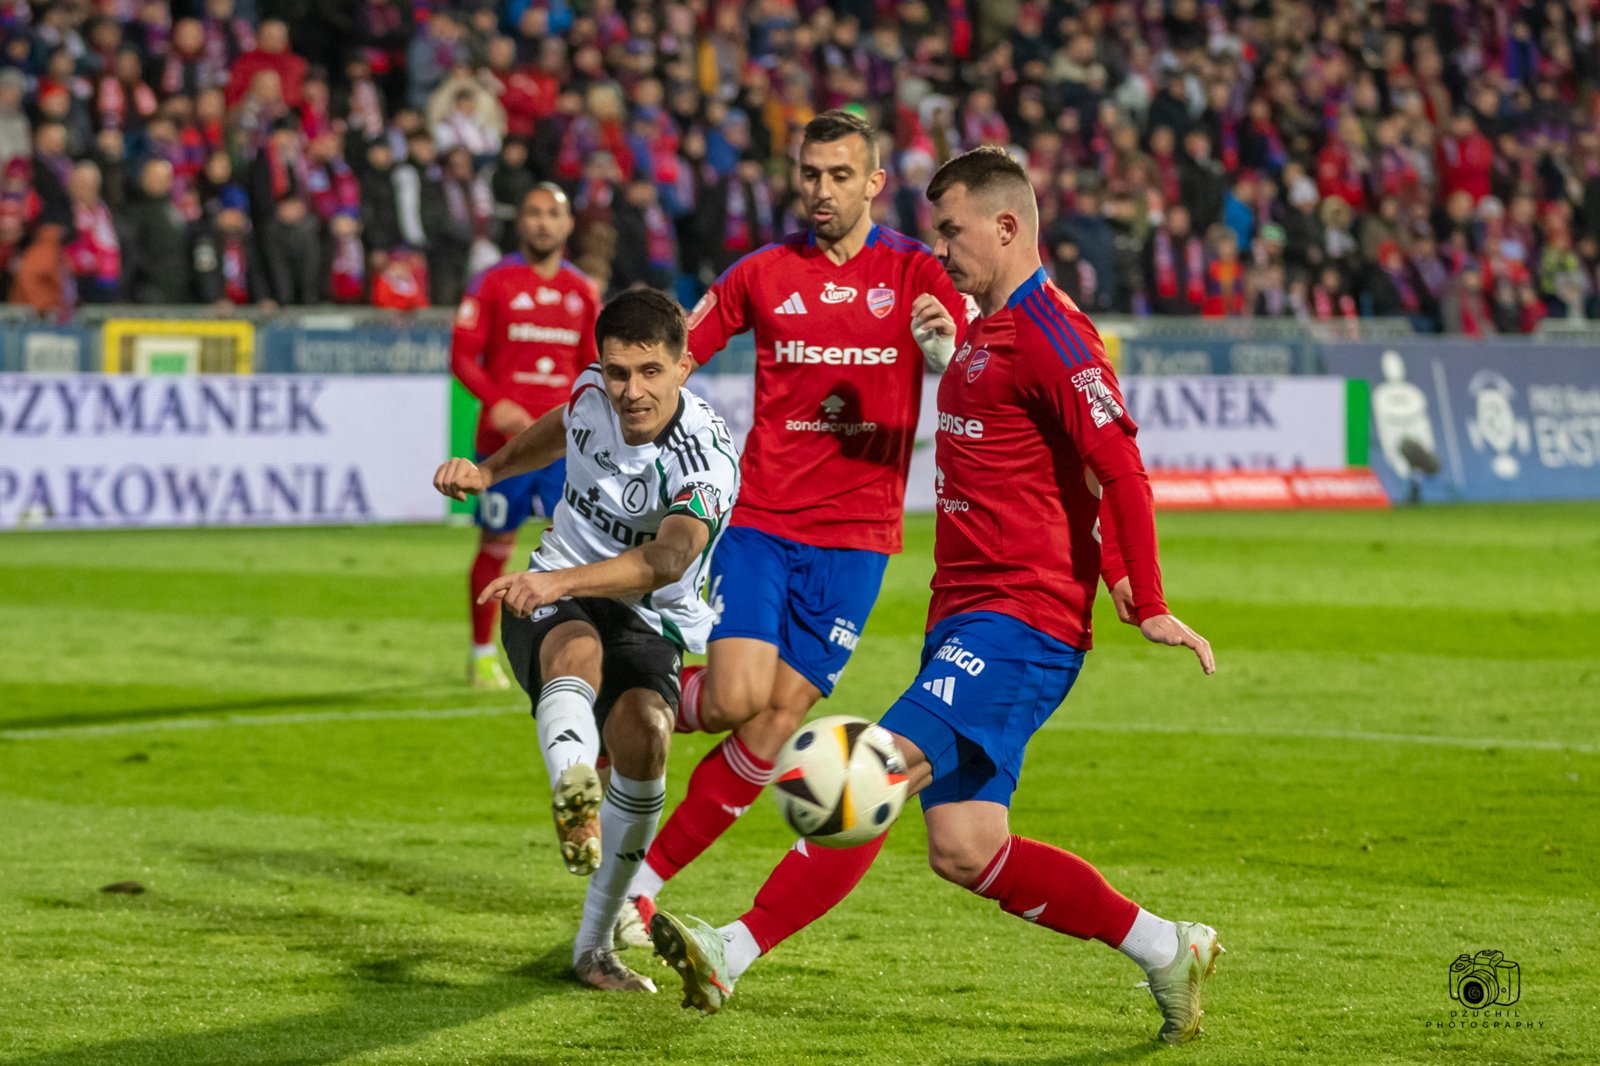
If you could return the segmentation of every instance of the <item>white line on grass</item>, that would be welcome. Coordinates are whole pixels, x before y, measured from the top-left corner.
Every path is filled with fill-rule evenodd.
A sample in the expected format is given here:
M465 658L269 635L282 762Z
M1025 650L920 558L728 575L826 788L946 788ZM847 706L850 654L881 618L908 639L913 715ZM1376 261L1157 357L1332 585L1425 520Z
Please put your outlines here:
M234 714L27 729L0 730L0 740L86 739L144 733L238 727L370 721L451 719L528 713L514 708L482 706L454 708L296 712L277 714ZM1600 752L1600 746L1555 740L1512 738L1483 738L1345 730L1293 731L1234 726L1151 723L1084 723L1065 716L1052 719L1047 728L1100 733L1250 737L1269 739L1346 741L1433 746L1473 750L1499 749L1539 751L1569 751L1585 755Z

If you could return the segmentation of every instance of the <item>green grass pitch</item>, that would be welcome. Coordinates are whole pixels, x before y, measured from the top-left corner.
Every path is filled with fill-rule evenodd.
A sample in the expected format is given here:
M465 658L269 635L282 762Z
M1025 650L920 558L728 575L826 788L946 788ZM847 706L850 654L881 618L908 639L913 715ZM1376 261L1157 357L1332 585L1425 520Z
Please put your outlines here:
M16 1063L1136 1063L1600 1062L1600 505L1425 509L1376 514L1167 515L1162 518L1166 583L1174 609L1215 643L1220 673L1206 680L1188 653L1150 647L1107 615L1077 690L1033 743L1013 817L1016 830L1076 850L1153 911L1215 923L1228 949L1209 992L1206 1038L1181 1051L1153 1044L1158 1017L1131 964L1106 947L1058 938L936 879L926 867L921 817L908 812L875 870L846 904L749 971L727 1011L707 1020L682 1010L665 970L660 996L600 995L566 976L583 884L560 868L524 702L465 689L465 575L473 533L450 527L3 535L0 549L0 1060ZM828 711L876 716L914 674L930 566L931 521L915 518L857 655ZM662 897L673 907L719 922L738 915L790 839L766 799ZM1446 971L1455 955L1494 947L1521 965L1521 999L1486 1026L1452 1028ZM692 736L672 756L669 806L710 739ZM138 896L99 891L122 880L145 886Z

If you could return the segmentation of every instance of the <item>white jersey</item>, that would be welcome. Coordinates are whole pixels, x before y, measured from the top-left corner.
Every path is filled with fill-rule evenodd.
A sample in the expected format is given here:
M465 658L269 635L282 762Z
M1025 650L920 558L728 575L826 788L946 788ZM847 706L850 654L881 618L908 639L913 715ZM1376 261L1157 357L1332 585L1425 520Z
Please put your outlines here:
M678 411L656 439L640 446L626 444L597 363L579 373L566 410L566 483L551 525L529 563L532 570L551 571L605 560L654 539L662 519L680 513L704 521L711 532L707 547L678 581L641 596L621 598L656 630L691 651L702 652L716 616L701 595L711 553L720 536L739 489L739 458L724 422L704 400L681 388Z

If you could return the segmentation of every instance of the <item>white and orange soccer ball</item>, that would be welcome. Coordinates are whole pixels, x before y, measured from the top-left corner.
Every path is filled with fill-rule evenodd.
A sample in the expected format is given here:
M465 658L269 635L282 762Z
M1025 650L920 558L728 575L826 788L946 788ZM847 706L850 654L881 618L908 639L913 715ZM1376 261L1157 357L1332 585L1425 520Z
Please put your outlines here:
M904 805L908 785L903 761L888 731L868 720L842 715L821 718L803 725L785 745L776 761L774 794L787 825L804 838L825 846L843 848L866 843L889 829Z

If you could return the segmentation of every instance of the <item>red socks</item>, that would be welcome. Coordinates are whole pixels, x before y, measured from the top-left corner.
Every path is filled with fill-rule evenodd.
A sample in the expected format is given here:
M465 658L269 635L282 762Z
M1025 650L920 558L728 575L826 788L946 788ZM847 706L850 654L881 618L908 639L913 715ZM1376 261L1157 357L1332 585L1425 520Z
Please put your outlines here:
M483 645L492 643L494 638L494 626L501 609L499 602L492 600L482 605L477 604L477 598L492 581L501 575L514 546L510 543L482 543L470 570L469 584L473 639L474 644Z
M730 827L755 800L772 776L773 764L752 755L737 736L731 734L702 759L691 775L686 795L656 836L645 861L664 880L668 880L697 857Z
M703 726L700 714L700 704L707 668L703 665L684 666L681 675L680 697L674 731L678 733L687 733L703 731Z
M847 896L861 880L881 850L886 836L881 835L873 841L853 848L839 849L798 841L775 869L757 893L753 907L740 918L764 953L824 915Z
M997 901L1004 911L1053 930L1084 940L1095 939L1114 947L1122 943L1138 913L1139 907L1111 887L1097 870L1085 860L1048 844L1012 835L969 889L982 897Z

